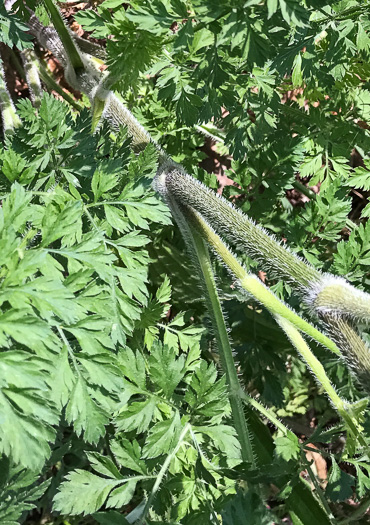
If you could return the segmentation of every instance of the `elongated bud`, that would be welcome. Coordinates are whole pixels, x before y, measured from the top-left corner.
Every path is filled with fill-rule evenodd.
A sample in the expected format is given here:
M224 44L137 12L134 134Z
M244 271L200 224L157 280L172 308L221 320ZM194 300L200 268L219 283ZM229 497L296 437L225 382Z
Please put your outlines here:
M364 389L370 394L370 348L360 336L356 328L349 319L344 318L337 315L323 314L322 319L326 324L327 330L331 337L341 349L346 359L346 362L350 368L359 379Z
M331 276L326 276L321 282L314 285L309 293L308 301L311 307L320 314L329 314L332 316L343 316L354 319L357 321L367 323L370 321L370 295L362 291L355 288L342 278Z

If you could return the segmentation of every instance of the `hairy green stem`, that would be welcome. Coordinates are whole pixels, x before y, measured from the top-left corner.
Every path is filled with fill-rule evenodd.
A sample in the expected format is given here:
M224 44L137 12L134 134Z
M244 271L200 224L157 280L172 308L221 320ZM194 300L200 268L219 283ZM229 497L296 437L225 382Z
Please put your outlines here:
M2 62L0 59L0 108L3 125L3 129L5 134L9 134L13 133L15 129L21 126L21 120L17 114L15 106L11 97L9 93L5 78L5 74Z
M281 315L295 326L313 339L327 348L335 354L340 354L340 350L337 347L334 342L299 316L280 300L256 277L248 273L243 266L239 263L237 259L230 251L225 244L200 215L187 207L186 212L190 219L201 234L212 247L215 252L220 258L230 272L236 276L242 288L252 295L274 315Z
M211 317L214 325L215 336L218 343L218 348L221 361L226 376L229 389L229 396L233 419L240 443L243 461L250 462L254 468L255 466L253 451L246 422L240 395L241 390L237 374L224 318L213 274L211 263L206 245L200 235L195 231L193 231L193 241L199 264L202 274L209 301Z
M320 314L329 314L335 316L342 316L354 319L365 323L370 321L370 294L364 292L355 288L341 278L337 277L328 277L326 281L322 283L311 291L311 300L313 308Z
M310 368L317 380L321 385L326 393L332 404L345 423L348 431L365 447L367 446L366 442L361 435L356 418L351 414L350 405L342 400L331 383L327 376L324 368L320 362L312 352L300 333L289 321L278 315L275 315L276 320L286 334L288 338Z
M207 224L199 214L186 207L185 214L189 221L211 246L227 267L238 279L241 286L263 304L273 315L276 320L305 361L325 391L333 405L345 422L349 431L358 438L357 420L347 411L348 407L336 392L325 372L324 368L320 362L314 355L297 329L304 330L308 335L338 354L339 350L333 342L295 314L261 283L253 276L249 275L227 248L220 238Z
M275 315L275 319L284 331L289 339L313 372L317 380L321 384L337 411L341 414L345 411L344 402L338 395L327 376L323 366L309 348L306 342L296 328L286 319L280 315Z
M243 391L242 390L241 395L244 402L252 407L259 412L275 426L279 430L286 436L293 435L295 436L295 434L279 420L273 412L255 399Z
M206 304L212 325L222 366L226 376L233 421L241 447L241 453L243 461L250 463L255 468L255 461L250 437L246 421L241 398L241 390L236 370L225 321L214 277L211 263L207 246L201 236L190 223L184 213L183 207L169 197L167 202L178 225L186 243L189 252L192 257L194 264L198 267L203 287Z
M40 79L39 66L37 57L32 49L26 49L21 52L21 56L25 70L26 78L30 93L32 104L37 108L40 106L43 92Z

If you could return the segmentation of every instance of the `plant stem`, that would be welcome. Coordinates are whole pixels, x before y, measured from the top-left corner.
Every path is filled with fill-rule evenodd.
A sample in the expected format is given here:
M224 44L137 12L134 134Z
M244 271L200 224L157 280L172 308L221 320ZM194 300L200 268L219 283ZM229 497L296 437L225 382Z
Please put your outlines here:
M345 356L350 367L355 370L358 377L362 385L368 393L370 390L370 349L360 336L355 328L348 319L342 318L339 315L325 314L322 317L327 326L332 338L337 341Z
M58 8L54 5L53 0L44 0L44 3L50 15L50 17L59 36L63 44L66 53L69 59L71 65L75 72L84 69L84 64L82 60L81 56L69 31L65 25L62 17Z
M316 196L315 192L308 187L307 187L299 181L297 180L295 180L292 185L295 189L303 194L310 199L314 199Z
M173 450L166 458L157 476L157 478L154 484L151 492L144 509L143 514L141 518L138 522L139 525L144 525L145 523L146 517L150 509L154 497L158 491L161 484L170 466L171 461L172 461L183 442L191 427L190 423L187 423L181 433L179 437L178 442L176 446Z
M64 91L61 87L52 77L42 63L38 63L39 67L40 76L42 80L46 85L49 90L53 90L61 96L75 109L80 112L83 108L83 106L76 102L69 94Z
M275 317L278 323L284 331L291 342L306 362L318 381L323 387L333 406L337 411L347 426L347 430L353 434L363 446L367 447L366 442L359 432L356 419L347 411L350 406L343 401L337 393L326 374L324 368L320 362L312 352L306 342L296 328L288 321L278 314Z
M244 402L254 408L270 421L272 424L286 436L290 434L295 434L291 430L286 427L275 415L272 411L259 402L254 398L250 396L242 390L241 395Z
M323 506L331 521L334 517L331 510L329 505L325 497L323 490L322 490L314 473L311 468L311 466L309 462L306 457L307 456L303 456L305 457L304 465L305 464L308 474L315 488L317 494Z
M303 293L312 286L312 283L320 282L322 274L284 247L278 242L261 227L233 206L225 199L217 195L204 185L184 172L180 167L169 167L157 176L157 188L164 196L168 193L181 204L189 206L202 215L219 233L223 233L233 245L246 250L249 255L261 261L277 275L286 277L288 281L293 283L300 288Z
M243 404L241 398L241 390L237 374L227 331L226 325L219 298L207 247L201 236L192 225L184 213L183 207L176 202L171 196L168 196L167 202L184 238L194 263L198 267L201 277L205 299L217 344L222 366L225 373L229 392L230 403L234 424L241 447L241 453L243 461L250 463L254 469L256 465L251 442L243 408Z
M331 383L321 363L311 351L307 344L297 329L303 330L320 343L336 353L340 352L331 340L315 329L296 315L262 284L254 276L250 276L228 249L220 238L207 224L199 214L187 207L184 212L193 228L200 232L226 265L238 278L242 287L250 293L266 306L310 368L318 381L321 384L333 405L343 419L349 431L365 446L367 445L359 433L356 419L346 410L350 407L339 397ZM294 322L297 328L292 324Z
M255 462L251 443L241 400L241 389L237 374L224 318L214 278L208 250L202 238L196 231L192 230L194 242L194 247L197 255L209 301L211 317L214 325L214 330L222 365L225 372L229 389L229 395L233 418L235 426L241 446L242 459L246 462L250 462L255 469Z
M230 251L225 244L200 215L187 207L187 213L197 229L210 245L226 266L238 279L241 285L247 292L251 294L274 315L280 315L291 322L296 327L327 348L335 354L340 354L340 350L337 347L334 342L299 316L280 300L260 281L253 275L249 274Z

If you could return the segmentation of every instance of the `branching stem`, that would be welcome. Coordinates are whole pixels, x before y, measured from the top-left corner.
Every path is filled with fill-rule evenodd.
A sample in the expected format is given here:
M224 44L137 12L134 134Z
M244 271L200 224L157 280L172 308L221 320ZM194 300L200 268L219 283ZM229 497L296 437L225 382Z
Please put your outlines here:
M141 518L138 523L140 525L145 525L146 518L151 507L152 502L170 466L171 462L176 455L178 451L182 445L185 438L191 428L190 423L187 423L184 427L178 439L178 442L176 446L172 451L166 458L157 476L157 478L154 484L151 492L144 509L143 514Z
M238 279L242 288L252 295L269 310L272 315L281 315L299 329L324 346L334 353L339 355L340 351L335 344L326 336L295 313L286 305L281 301L260 281L253 275L249 274L230 251L222 240L199 214L187 207L187 213L198 230L210 245L225 265Z

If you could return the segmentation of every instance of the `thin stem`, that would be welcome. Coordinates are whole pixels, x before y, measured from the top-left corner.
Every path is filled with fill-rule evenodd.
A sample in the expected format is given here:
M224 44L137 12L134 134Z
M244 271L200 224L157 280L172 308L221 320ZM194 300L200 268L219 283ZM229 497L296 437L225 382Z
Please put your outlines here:
M81 373L78 366L77 360L71 347L70 344L65 335L64 332L60 326L57 326L57 329L61 337L63 342L65 345L72 360L75 369L77 374L80 376Z
M284 331L293 345L306 362L318 381L322 386L333 406L337 411L347 426L347 430L351 432L356 439L365 447L367 447L367 443L361 435L357 426L358 424L353 415L347 411L350 406L341 399L327 376L324 368L320 362L312 352L304 339L296 328L288 321L278 314L275 317L278 323Z
M182 445L185 438L191 428L190 423L187 423L181 433L179 437L178 442L176 446L173 450L167 457L162 466L157 476L156 482L154 484L151 492L144 509L142 517L139 521L139 525L144 525L145 523L146 517L150 509L153 500L170 466L171 462L176 455L178 451Z
M53 0L44 0L44 3L50 15L50 17L59 36L63 44L66 53L70 61L70 64L75 71L84 69L84 64L82 60L81 56L69 31L65 25L62 17L57 7L54 5Z
M310 199L314 199L316 196L315 192L308 187L307 187L299 181L297 180L296 179L293 183L293 187L298 191L300 192Z
M286 436L291 435L296 435L292 431L285 426L275 415L272 411L260 403L254 398L250 396L242 390L241 395L244 402L254 408L262 414L267 419L279 430Z
M347 524L357 520L361 517L369 510L370 504L370 497L367 497L367 498L363 500L357 508L353 511L352 510L351 516L350 516L343 520L339 521L338 525L347 525Z
M308 474L315 488L317 494L320 500L323 507L328 515L330 520L332 521L334 517L331 510L329 505L325 497L323 490L322 490L318 481L314 473L311 468L311 466L309 462L306 457L307 456L304 456L305 460L304 461Z

